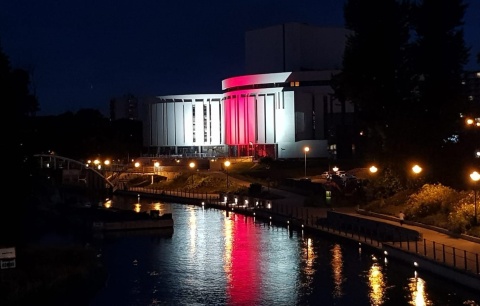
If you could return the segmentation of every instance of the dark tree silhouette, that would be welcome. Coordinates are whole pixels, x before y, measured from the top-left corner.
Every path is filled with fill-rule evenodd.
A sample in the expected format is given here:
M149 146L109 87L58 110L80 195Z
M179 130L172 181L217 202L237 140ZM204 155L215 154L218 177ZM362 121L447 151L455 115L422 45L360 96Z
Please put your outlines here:
M463 70L468 59L469 51L465 45L463 31L463 19L466 7L462 0L446 0L442 1L424 0L414 7L411 14L416 36L414 51L414 57L415 79L418 80L417 95L412 101L411 106L417 106L413 110L415 114L416 137L412 139L414 149L431 169L435 177L441 180L448 180L455 177L455 173L459 173L462 166L462 153L456 137L464 126L464 120L459 116L466 111L467 101L462 86ZM444 167L447 162L450 167Z
M414 160L423 164L431 170L429 179L452 181L452 172L459 171L463 154L456 138L461 128L460 114L465 108L466 99L461 88L463 68L468 58L468 52L463 39L462 20L466 7L461 0L448 0L442 1L428 0L418 1L374 0L370 1L356 0L348 0L345 5L344 11L346 27L354 32L348 38L344 56L342 73L334 78L335 95L340 99L354 101L359 125L365 134L367 156L404 170L409 162ZM454 152L458 158L449 162L452 167L443 166Z
M4 185L4 190L22 190L17 194L15 192L14 203L5 206L1 214L2 218L0 222L0 245L11 244L24 240L27 235L26 228L28 221L25 217L29 209L29 205L30 190L34 185L30 184L29 165L27 160L28 150L29 126L28 122L29 116L33 114L38 108L38 103L36 97L29 92L29 88L30 80L29 75L25 70L19 69L12 69L9 58L0 47L0 95L4 101L5 117L8 118L8 136L4 138L4 146L5 152L8 157L8 164L15 179L4 178L6 182Z
M344 12L346 28L352 30L352 34L348 38L344 56L342 73L334 78L335 95L341 100L349 100L354 103L359 125L366 140L366 155L377 159L382 155L388 155L391 150L387 145L392 138L392 126L399 121L398 116L402 115L398 110L409 93L407 56L409 36L408 11L410 5L393 0L376 0L372 1L350 0L345 4Z

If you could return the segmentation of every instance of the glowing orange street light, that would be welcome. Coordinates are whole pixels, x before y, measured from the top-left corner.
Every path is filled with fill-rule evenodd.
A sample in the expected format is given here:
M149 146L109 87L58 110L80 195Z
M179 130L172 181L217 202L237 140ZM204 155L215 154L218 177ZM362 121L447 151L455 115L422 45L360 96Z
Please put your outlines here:
M477 193L476 186L474 186L474 224L477 224L477 203L476 198ZM475 171L470 174L470 177L475 184L480 180L480 174L476 171Z
M305 165L304 176L307 177L306 170L307 169L306 164L306 160L307 152L309 152L309 150L310 150L308 146L304 148L304 154L305 158L304 156L305 161Z
M195 167L197 165L193 162L190 162L189 166L192 170L192 172ZM194 183L194 178L192 173L192 186Z
M228 193L229 184L229 180L228 167L232 164L228 160L224 162L225 169L226 173L226 185L227 191Z
M375 165L372 165L369 169L369 170L371 173L375 173L379 170L378 169Z
M418 165L417 164L412 167L412 171L416 174L420 174L418 173L422 172L423 169Z

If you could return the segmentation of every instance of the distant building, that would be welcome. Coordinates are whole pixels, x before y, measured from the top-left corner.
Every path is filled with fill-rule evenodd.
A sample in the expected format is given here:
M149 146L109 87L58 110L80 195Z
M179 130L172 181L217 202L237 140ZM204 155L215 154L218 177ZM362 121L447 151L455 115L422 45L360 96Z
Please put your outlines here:
M355 147L350 138L345 136L352 133L354 106L350 103L342 103L333 97L333 90L330 84L332 76L339 73L348 32L341 28L322 28L299 23L289 23L246 32L246 69L248 74L229 78L222 81L222 94L212 94L160 96L147 99L147 117L144 127L144 144L156 155L211 156L252 156L256 157L269 156L275 158L304 158L304 147L309 146L308 157L335 157L340 152L346 156L352 156ZM341 145L335 141L341 136L347 140L347 145ZM339 152L339 147L348 148Z
M139 107L140 107L138 98L131 94L127 94L123 96L116 98L112 98L110 101L110 120L114 121L115 120L121 119L140 120L140 115L139 117L140 112Z
M465 92L467 97L469 109L471 110L472 115L476 115L476 117L480 117L480 71L465 71L463 81Z

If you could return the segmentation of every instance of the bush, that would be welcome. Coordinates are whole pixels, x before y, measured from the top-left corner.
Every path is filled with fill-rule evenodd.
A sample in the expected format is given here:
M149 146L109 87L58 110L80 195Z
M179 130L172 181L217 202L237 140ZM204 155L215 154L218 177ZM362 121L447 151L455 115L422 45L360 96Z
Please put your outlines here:
M466 218L464 213L456 211L449 213L448 218L447 229L453 232L458 234L465 233L469 227L470 223L467 218Z
M417 192L411 195L406 203L408 208L405 213L413 219L425 218L427 216L439 213L448 214L454 209L455 204L458 200L459 196L458 192L448 187L438 184L426 184Z

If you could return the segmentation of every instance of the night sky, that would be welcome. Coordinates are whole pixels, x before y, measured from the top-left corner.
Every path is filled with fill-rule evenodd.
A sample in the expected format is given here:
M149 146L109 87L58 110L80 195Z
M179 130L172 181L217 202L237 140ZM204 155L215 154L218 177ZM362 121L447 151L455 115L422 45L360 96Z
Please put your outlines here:
M106 0L0 0L0 46L9 57L13 67L26 69L33 74L33 84L41 109L38 115L56 115L85 108L94 108L107 115L109 99L130 93L136 96L186 94L221 93L221 81L226 78L244 74L244 40L246 31L288 22L300 22L318 26L343 26L343 0L304 0L300 1L260 0L228 1L224 0L192 1L179 0L173 1L147 0L142 1ZM469 6L466 13L464 30L467 45L472 47L471 60L465 68L471 70L480 69L473 56L480 51L480 0L464 0Z

